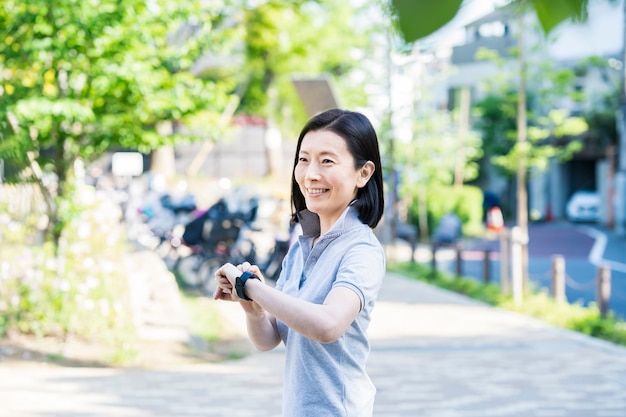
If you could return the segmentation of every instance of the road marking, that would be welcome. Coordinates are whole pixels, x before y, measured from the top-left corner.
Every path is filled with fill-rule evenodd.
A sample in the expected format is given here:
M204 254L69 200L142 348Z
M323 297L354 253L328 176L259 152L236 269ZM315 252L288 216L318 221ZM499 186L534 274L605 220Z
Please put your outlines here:
M608 240L607 235L594 228L582 226L579 229L594 239L595 242L589 254L588 261L598 267L603 266L607 266L611 269L619 272L626 273L626 264L614 261L604 259L603 256Z

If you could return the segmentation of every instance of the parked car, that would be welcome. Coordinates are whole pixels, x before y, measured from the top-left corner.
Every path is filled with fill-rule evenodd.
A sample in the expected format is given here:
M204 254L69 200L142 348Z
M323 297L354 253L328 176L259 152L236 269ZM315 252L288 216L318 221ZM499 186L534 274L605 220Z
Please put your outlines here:
M568 201L566 207L566 214L569 221L576 222L597 222L599 219L600 197L596 191L575 191Z

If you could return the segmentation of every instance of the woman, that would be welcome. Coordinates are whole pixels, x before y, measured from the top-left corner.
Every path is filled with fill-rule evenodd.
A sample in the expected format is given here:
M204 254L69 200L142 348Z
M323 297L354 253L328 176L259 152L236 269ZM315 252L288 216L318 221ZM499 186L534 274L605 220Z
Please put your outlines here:
M306 124L299 136L292 176L292 192L293 220L300 223L303 232L285 257L281 274L274 288L265 284L259 267L245 263L237 267L227 263L216 272L217 289L213 298L238 301L246 313L249 337L259 350L266 351L274 348L282 341L287 349L283 396L283 416L372 416L375 388L366 372L366 363L369 353L367 333L372 311L385 273L384 251L372 230L381 219L384 205L381 163L377 136L368 119L360 113L336 109L332 109L315 116Z

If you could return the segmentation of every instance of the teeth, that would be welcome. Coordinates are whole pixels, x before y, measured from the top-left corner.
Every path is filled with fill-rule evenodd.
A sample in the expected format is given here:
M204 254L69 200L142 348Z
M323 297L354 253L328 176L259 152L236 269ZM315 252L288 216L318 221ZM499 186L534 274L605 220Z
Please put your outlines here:
M320 194L326 191L325 189L307 189L307 192L310 194Z

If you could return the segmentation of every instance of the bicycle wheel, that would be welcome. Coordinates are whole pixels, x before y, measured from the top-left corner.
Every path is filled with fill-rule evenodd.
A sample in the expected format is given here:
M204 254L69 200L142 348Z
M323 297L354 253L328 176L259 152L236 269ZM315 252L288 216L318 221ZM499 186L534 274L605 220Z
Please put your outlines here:
M289 246L287 241L277 241L269 256L266 262L265 267L265 277L274 281L278 280L280 273L282 269L282 264L283 260L287 253Z
M217 287L217 284L215 280L215 272L226 262L218 258L209 258L204 260L200 266L197 274L198 278L198 287L201 291L201 292L207 296L213 296L214 293Z
M194 253L187 256L179 258L175 263L174 270L182 285L188 288L199 288L201 284L199 271L206 258L200 253Z

